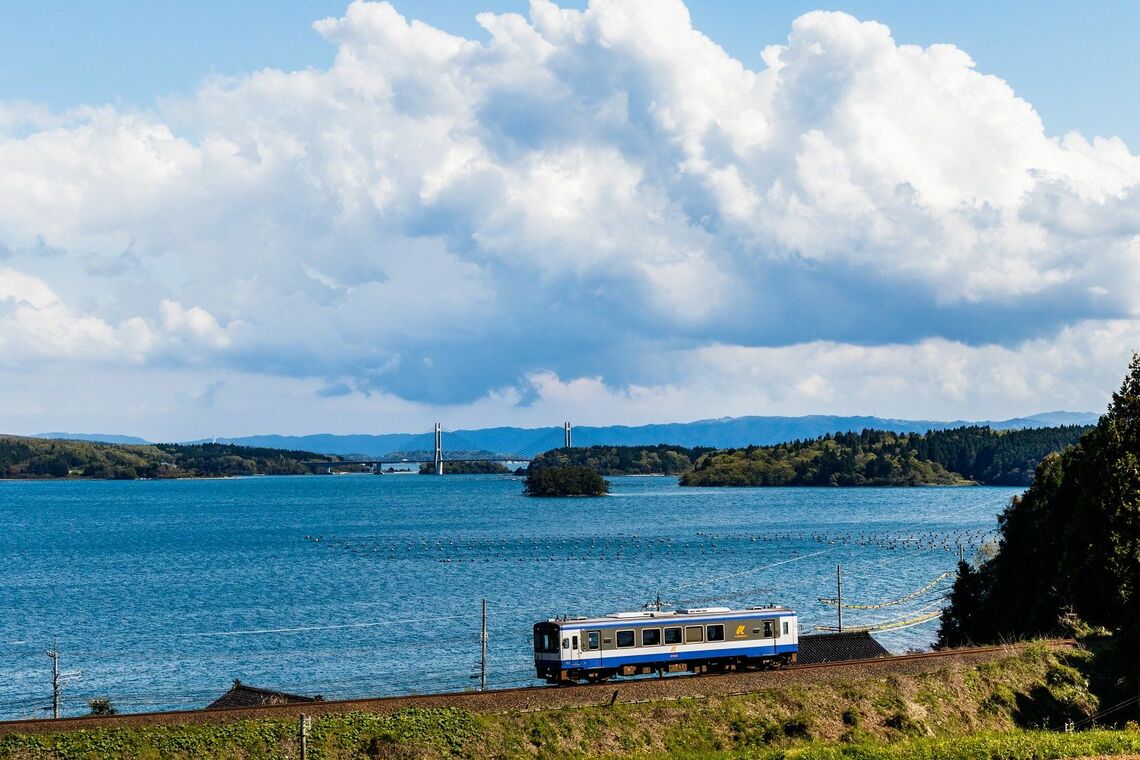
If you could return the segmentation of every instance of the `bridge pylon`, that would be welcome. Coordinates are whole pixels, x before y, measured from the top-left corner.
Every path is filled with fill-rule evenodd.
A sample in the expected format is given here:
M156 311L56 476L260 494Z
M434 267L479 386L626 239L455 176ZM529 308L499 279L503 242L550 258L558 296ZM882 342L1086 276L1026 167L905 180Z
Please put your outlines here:
M443 475L442 433L441 423L436 422L434 429L434 466L433 471L435 475Z
M564 448L572 448L572 428L571 423L568 421L564 423Z

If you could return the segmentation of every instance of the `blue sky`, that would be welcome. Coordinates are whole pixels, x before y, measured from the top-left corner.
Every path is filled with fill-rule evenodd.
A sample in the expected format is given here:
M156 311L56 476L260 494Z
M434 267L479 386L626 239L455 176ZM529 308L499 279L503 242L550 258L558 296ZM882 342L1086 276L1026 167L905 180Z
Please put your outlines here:
M99 102L127 103L148 108L160 97L193 91L205 77L216 74L237 75L268 66L287 70L329 66L336 51L309 28L314 19L342 14L345 3L325 0L282 2L272 0L177 2L162 0L109 3L81 2L46 3L5 1L0 4L5 22L0 27L0 78L5 98L45 102L56 108ZM694 25L741 61L754 66L764 45L782 42L793 19L817 8L843 11L887 24L899 41L922 45L947 41L969 52L981 70L1002 77L1038 110L1051 134L1077 129L1088 135L1119 135L1136 151L1140 145L1140 58L1133 53L1140 30L1140 4L1126 0L1079 3L1051 0L1039 2L852 2L833 4L739 0L689 1ZM482 11L526 13L527 3L516 1L438 0L428 3L395 3L400 12L476 40L487 36L474 19ZM564 7L585 7L585 2L564 2Z
M1099 410L1140 342L1140 100L1140 64L1133 53L1140 7L1133 3L851 3L818 11L816 4L607 0L593 5L501 2L379 3L1 3L0 79L0 431L97 430L166 439L258 433L365 432L504 424L635 423L733 415L831 413L930 418L998 418L1054 409Z

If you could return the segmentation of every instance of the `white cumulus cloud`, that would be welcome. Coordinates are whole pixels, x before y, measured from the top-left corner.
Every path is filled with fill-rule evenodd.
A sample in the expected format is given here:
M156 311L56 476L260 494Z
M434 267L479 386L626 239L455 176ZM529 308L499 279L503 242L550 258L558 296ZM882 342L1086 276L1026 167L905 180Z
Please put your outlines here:
M329 69L207 79L196 93L145 112L95 104L58 115L30 104L0 103L0 248L11 267L0 274L0 344L11 367L32 356L79 362L129 361L143 367L188 364L251 377L273 375L407 401L485 408L488 399L568 403L588 388L685 417L685 399L721 397L734 412L800 410L797 399L835 411L880 411L875 399L911 394L941 411L1082 404L1078 384L1118 374L1140 337L1135 293L1140 285L1140 160L1118 138L1051 134L1031 105L952 45L902 45L884 25L833 12L808 12L753 70L699 33L680 0L596 0L581 12L534 0L529 16L480 14L488 41L465 39L404 16L392 4L355 1L343 13L313 26L338 52ZM72 252L19 274L37 241ZM1083 375L1037 362L1073 362L1100 362ZM1076 338L1103 335L1094 348Z

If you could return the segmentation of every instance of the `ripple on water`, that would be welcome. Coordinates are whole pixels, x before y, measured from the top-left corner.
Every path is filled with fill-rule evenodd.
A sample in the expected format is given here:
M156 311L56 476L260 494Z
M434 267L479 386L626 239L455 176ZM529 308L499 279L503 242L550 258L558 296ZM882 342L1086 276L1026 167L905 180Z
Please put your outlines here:
M0 482L0 663L0 717L39 714L51 689L44 649L56 638L64 669L84 671L64 692L67 712L82 712L89 697L108 697L123 710L200 707L225 691L233 678L272 688L336 697L469 688L477 659L480 598L490 600L490 684L502 686L530 683L530 625L536 620L558 614L594 614L639 606L658 594L673 603L786 604L800 611L805 629L835 617L818 599L834 595L835 564L843 564L845 600L865 605L904 597L955 566L959 543L970 553L994 532L996 515L1017 490L996 488L805 489L681 489L665 478L611 478L614 498L541 500L522 497L520 482L489 477L400 477L348 476L149 482ZM894 608L847 611L846 624L874 623L937 609L943 584ZM881 636L896 651L928 645L935 637L935 622Z

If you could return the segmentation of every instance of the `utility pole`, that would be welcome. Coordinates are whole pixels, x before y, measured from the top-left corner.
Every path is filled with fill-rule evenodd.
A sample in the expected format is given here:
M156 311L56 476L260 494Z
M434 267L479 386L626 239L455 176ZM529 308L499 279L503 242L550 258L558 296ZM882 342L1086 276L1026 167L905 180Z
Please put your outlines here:
M838 632L842 634L843 628L843 617L842 612L843 608L842 601L842 590L841 567L838 563L837 565L836 572L837 594L836 601L837 605L838 627Z
M53 719L59 719L60 685L59 656L55 642L53 642L53 649L46 651L46 655L50 657L53 661L52 678L52 703Z
M571 423L567 421L568 422L564 422L564 448L572 448L572 428Z
M59 656L57 643L53 639L52 649L44 653L53 660L52 673L52 707L53 719L58 719L59 715L62 689L65 679L80 677L83 671L80 670L61 672L59 668Z
M434 445L435 449L434 456L434 474L439 475L443 474L442 436L442 430L441 423L436 422L434 432Z
M481 648L480 677L480 691L486 691L487 665L487 643L488 639L487 626L487 601L484 597L482 601L482 621L480 638Z

